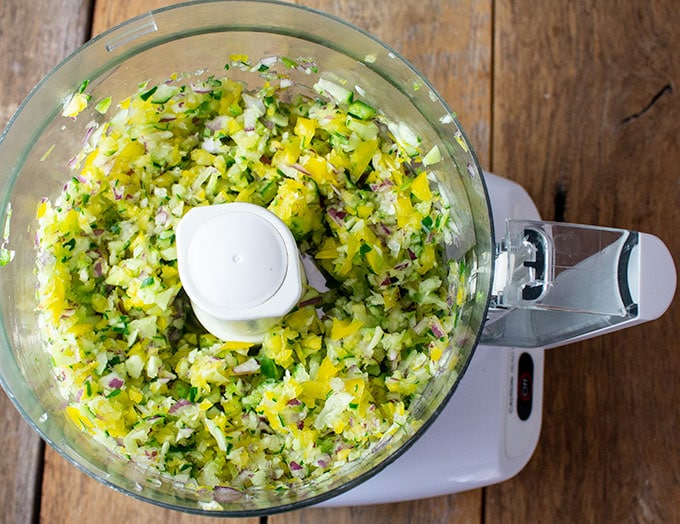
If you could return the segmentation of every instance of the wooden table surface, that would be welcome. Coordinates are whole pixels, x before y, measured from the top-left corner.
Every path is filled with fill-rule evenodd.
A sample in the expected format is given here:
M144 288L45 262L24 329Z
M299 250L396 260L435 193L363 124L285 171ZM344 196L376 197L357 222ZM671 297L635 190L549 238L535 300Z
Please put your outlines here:
M303 4L333 13L377 35L414 63L433 83L459 115L485 167L526 186L544 218L652 231L667 243L676 259L680 261L680 221L677 209L680 198L680 16L677 0L536 1L532 0L403 0L388 2L301 0ZM238 522L278 524L326 523L523 522L680 522L680 308L673 306L667 314L653 323L546 353L544 419L540 445L526 468L506 483L461 494L390 505L333 509L312 509ZM0 397L0 521L10 523L188 523L212 521L143 504L102 486L80 472L42 444L16 412L4 392ZM173 2L166 0L0 0L0 128L4 126L22 99L49 69L88 38L131 16Z

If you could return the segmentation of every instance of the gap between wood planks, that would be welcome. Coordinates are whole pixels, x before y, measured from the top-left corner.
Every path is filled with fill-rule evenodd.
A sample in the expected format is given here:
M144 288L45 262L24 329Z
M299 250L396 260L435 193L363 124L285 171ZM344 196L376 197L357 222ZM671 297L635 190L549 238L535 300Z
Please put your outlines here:
M31 520L32 524L40 524L41 518L41 512L42 490L46 445L44 441L40 439L37 463L37 469L35 479L32 516Z

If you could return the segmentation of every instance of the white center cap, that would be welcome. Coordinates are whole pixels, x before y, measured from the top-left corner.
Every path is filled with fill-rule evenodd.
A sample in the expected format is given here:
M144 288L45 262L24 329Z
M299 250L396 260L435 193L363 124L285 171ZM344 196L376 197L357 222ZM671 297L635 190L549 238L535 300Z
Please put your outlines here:
M239 202L193 208L181 219L175 229L178 269L182 285L191 302L195 315L205 328L220 339L257 342L262 340L266 332L294 308L302 295L305 277L295 239L289 229L275 214L257 205Z
M275 295L283 282L287 271L287 259L286 248L283 238L272 224L260 216L248 213L237 212L220 215L205 222L196 232L189 246L188 253L188 263L192 268L192 277L197 291L202 297L209 309L248 309L263 303Z

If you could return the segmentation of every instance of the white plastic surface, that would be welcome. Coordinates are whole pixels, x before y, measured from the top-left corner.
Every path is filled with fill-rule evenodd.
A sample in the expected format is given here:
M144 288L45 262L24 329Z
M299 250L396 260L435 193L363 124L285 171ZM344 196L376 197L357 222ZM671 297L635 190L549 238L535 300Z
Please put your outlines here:
M304 274L297 246L291 232L277 216L260 206L247 203L230 203L195 208L186 213L176 228L176 242L180 280L191 301L194 312L205 328L220 339L258 342L267 330L296 305L302 293Z
M638 244L633 248L628 269L628 277L633 300L638 306L637 314L629 319L610 326L549 345L545 345L544 349L557 347L616 331L659 318L669 307L674 296L677 284L676 266L670 252L664 243L656 236L645 233L638 233ZM491 204L496 243L504 239L506 228L505 223L507 219L540 220L540 216L528 193L519 185L511 181L490 173L484 173Z
M659 317L667 310L670 305L675 293L677 282L676 268L670 252L666 245L657 237L646 233L640 233L638 246L634 249L640 252L640 265L637 269L637 279L639 279L639 297L632 297L638 304L638 315L641 321L653 320ZM629 279L634 278L636 268L632 267L629 270Z
M666 245L656 236L645 233L638 233L639 237L637 246L632 250L631 263L628 268L628 277L633 300L638 306L637 314L629 320L576 337L554 346L546 346L546 349L576 342L599 336L657 319L665 313L669 307L675 294L677 283L677 276L675 263Z
M493 223L495 231L495 240L497 244L504 239L506 232L506 220L511 219L536 220L541 220L540 215L532 199L523 187L516 183L509 180L488 172L484 172L484 175L491 204Z
M222 313L239 316L241 310L255 307L272 298L279 289L285 278L288 262L284 240L272 224L260 216L252 213L232 212L210 218L199 227L190 242L187 262L191 284L195 289L194 299L204 309L218 316Z

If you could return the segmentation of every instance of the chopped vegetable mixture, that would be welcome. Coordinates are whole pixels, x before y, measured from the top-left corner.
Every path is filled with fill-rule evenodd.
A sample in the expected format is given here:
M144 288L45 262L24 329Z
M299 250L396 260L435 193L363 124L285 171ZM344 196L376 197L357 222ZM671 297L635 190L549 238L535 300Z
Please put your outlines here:
M293 82L282 76L253 91L229 77L200 79L174 74L166 83L141 85L136 93L116 104L107 98L96 105L98 113L115 112L110 118L89 124L85 148L70 162L74 174L55 199L45 199L38 205L38 290L41 325L70 420L117 454L198 489L225 486L241 491L262 487L284 489L361 458L408 423L410 402L442 365L457 358L449 339L466 292L464 264L446 258L445 246L453 241L449 210L428 168L440 161L438 148L421 149L420 139L407 124L391 120L340 85L321 78L314 86L317 96L295 95ZM207 333L193 316L178 276L174 227L190 208L235 201L256 203L272 211L290 228L302 253L312 258L327 280L328 291L308 287L300 303L257 344L220 340ZM87 104L82 95L71 99L66 115L74 117Z

